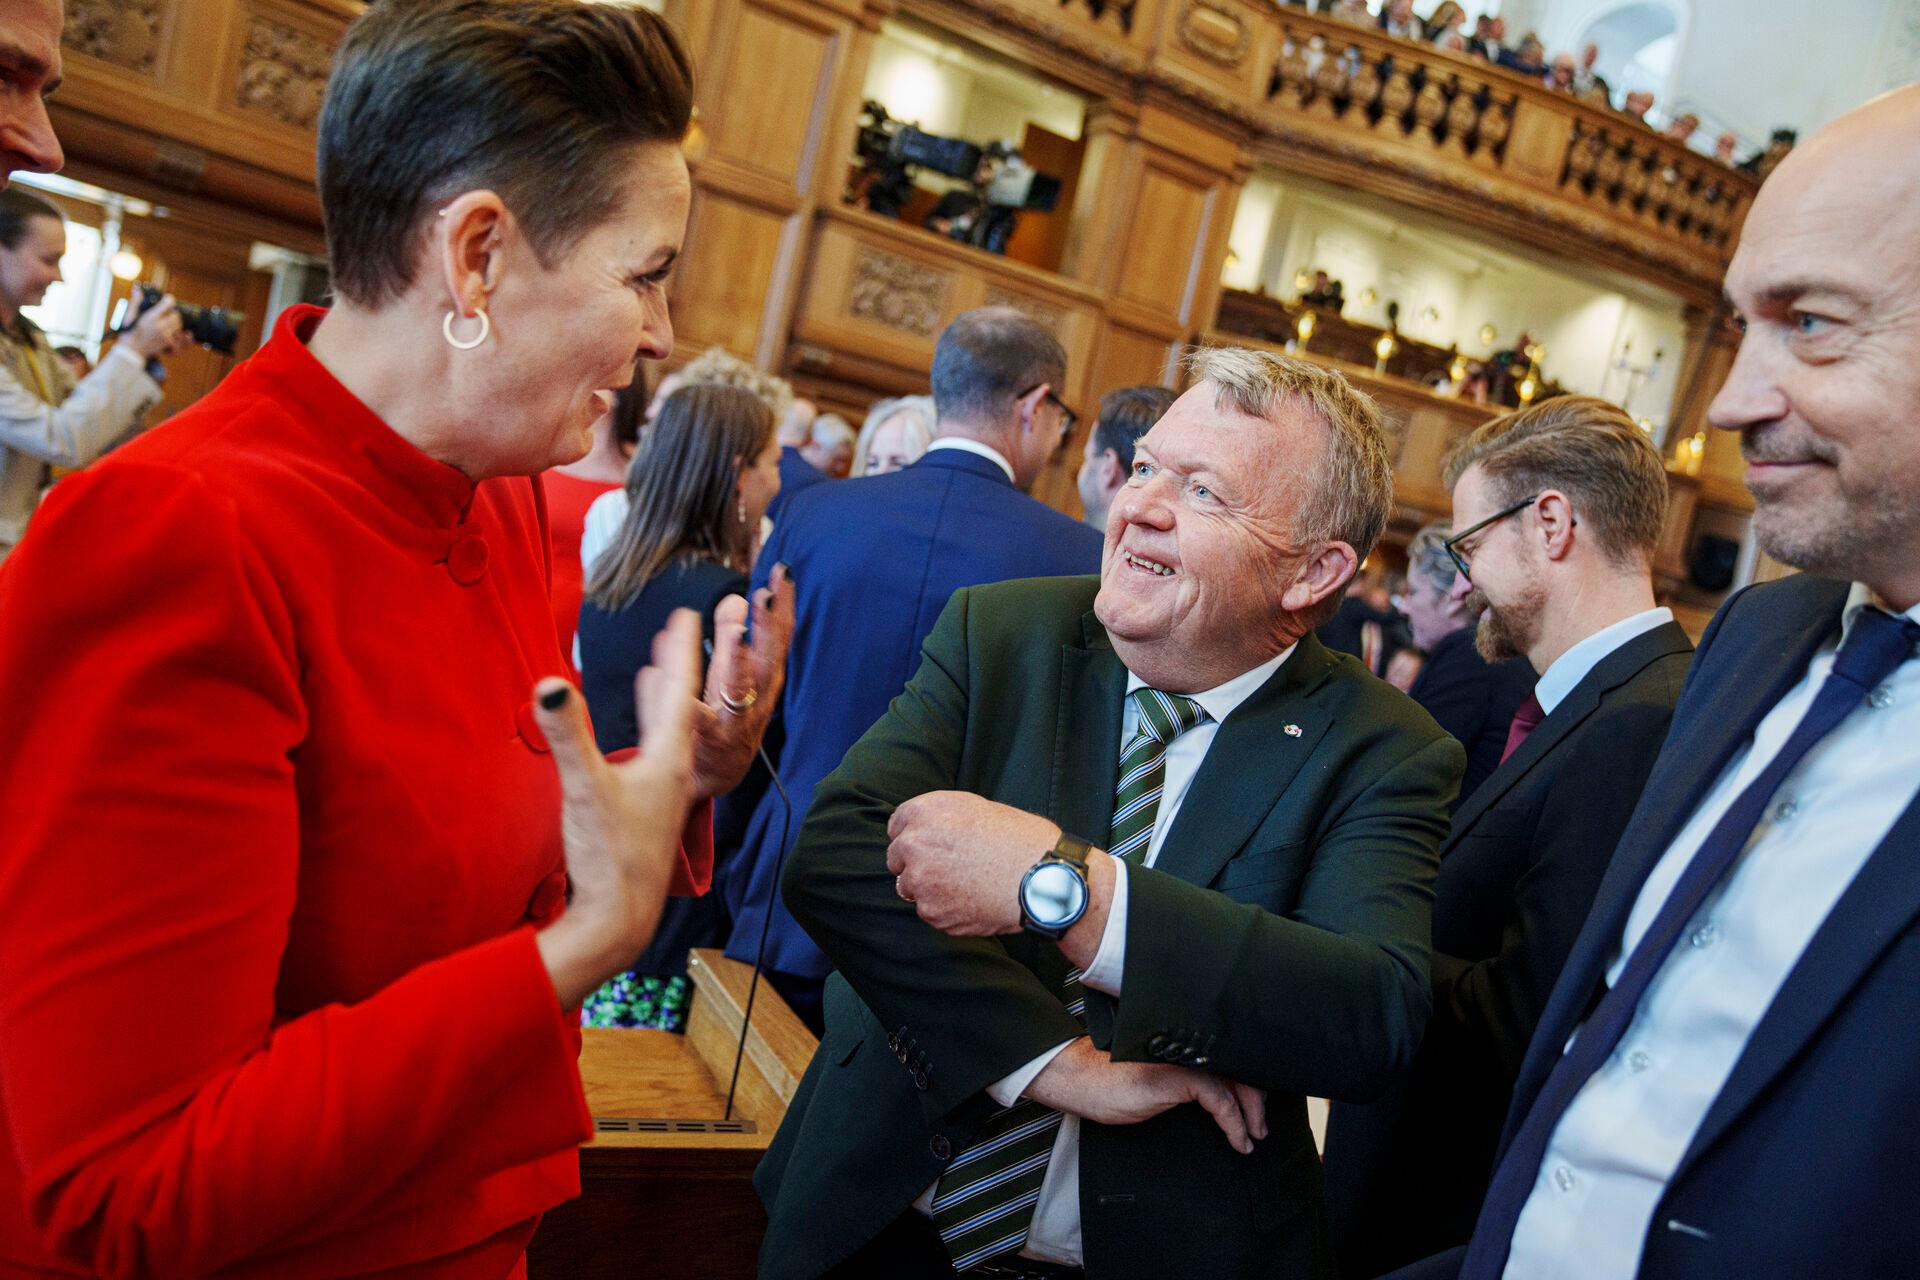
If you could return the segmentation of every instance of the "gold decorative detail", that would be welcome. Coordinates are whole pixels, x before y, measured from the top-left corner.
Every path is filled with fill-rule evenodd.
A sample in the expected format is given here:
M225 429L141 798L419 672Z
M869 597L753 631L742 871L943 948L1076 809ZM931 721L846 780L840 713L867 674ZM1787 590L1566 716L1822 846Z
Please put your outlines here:
M332 54L327 42L306 31L258 16L252 19L239 73L236 101L239 108L303 130L312 130L318 122Z
M1252 44L1252 31L1237 15L1204 0L1189 0L1181 15L1178 28L1182 41L1190 51L1227 68L1237 68L1245 58Z
M1060 308L1022 294L997 286L989 286L985 294L985 305L1009 307L1022 313L1057 335L1061 330L1067 315Z
M61 43L65 49L93 57L141 75L152 75L158 62L161 24L168 6L165 0L69 0Z
M856 257L847 299L847 314L927 338L938 330L945 312L951 276L915 261L868 247L862 247Z
M1447 115L1448 109L1445 93L1437 80L1429 78L1425 83L1414 101L1414 126L1413 135L1416 140L1430 146L1435 145L1437 137L1436 128Z

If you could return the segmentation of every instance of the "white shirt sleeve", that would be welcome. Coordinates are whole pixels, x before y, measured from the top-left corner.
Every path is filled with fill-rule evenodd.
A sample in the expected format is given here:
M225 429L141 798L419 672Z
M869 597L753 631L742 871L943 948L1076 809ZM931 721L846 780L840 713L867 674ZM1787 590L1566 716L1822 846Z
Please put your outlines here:
M75 468L89 464L139 427L141 415L162 397L160 386L145 371L143 358L124 341L114 346L59 406L50 406L11 375L0 375L0 446L49 464Z
M1107 919L1096 954L1081 978L1082 985L1116 998L1121 995L1125 957L1127 919L1129 898L1128 863L1123 859L1112 859L1115 873Z
M1003 1078L987 1086L986 1091L1001 1107L1010 1107L1019 1100L1033 1080L1072 1041L1063 1041Z

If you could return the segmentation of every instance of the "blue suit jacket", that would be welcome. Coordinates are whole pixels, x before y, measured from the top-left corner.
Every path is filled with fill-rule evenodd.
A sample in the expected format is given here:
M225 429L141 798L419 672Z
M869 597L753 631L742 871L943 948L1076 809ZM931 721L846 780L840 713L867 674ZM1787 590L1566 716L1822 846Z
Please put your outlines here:
M828 478L817 469L793 446L782 446L779 462L780 489L767 507L767 516L777 523L781 518L788 503L801 491L824 482Z
M719 887L735 923L726 954L751 963L771 905L767 966L783 973L822 978L831 966L778 900L776 861L795 842L815 788L905 686L920 662L921 646L955 589L1016 578L1097 573L1103 544L1102 534L1020 493L994 461L965 451L941 448L900 472L813 486L792 496L760 555L752 586L763 586L773 563L786 563L796 586L796 624L783 703L770 736L792 809L774 792L729 798L717 820L723 828L749 802L741 851L721 873Z
M1754 1031L1656 1207L1644 1245L1642 1277L1879 1276L1911 1274L1920 1249L1920 1142L1913 1121L1920 1108L1920 803L1911 802L1824 921ZM1840 630L1847 584L1803 576L1748 589L1725 604L1701 640L1666 743L1527 1051L1502 1139L1503 1152L1598 990L1643 884L1678 832L1768 711L1800 680L1817 648ZM1458 1273L1455 1257L1407 1269L1407 1277Z

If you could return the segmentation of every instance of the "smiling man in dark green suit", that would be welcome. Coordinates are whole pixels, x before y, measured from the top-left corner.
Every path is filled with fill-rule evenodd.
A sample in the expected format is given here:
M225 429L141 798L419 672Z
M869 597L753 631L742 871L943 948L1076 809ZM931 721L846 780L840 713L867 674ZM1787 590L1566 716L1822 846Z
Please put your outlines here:
M1464 753L1412 702L1312 636L1383 529L1392 495L1387 440L1376 408L1331 370L1262 352L1220 349L1195 358L1196 384L1139 443L1131 480L1112 505L1101 577L1021 581L957 592L927 642L913 682L819 788L784 883L787 904L840 970L826 988L826 1035L756 1180L771 1215L761 1266L766 1277L869 1276L1317 1277L1333 1274L1305 1097L1373 1098L1411 1061L1429 1010L1428 943L1432 884Z

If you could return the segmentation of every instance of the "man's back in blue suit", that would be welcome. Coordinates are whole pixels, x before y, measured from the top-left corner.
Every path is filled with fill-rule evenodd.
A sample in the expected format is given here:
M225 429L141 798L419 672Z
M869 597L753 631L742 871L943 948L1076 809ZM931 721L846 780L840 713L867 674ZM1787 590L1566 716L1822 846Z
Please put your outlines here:
M765 954L768 969L818 985L829 964L777 900L776 861L797 835L814 789L905 686L919 662L922 643L955 589L1008 579L1098 572L1102 535L1020 493L994 459L942 447L903 471L807 488L787 504L759 558L753 583L757 590L775 562L788 564L796 587L796 625L777 731L779 772L791 801L790 811L773 789L753 798L740 853L722 873L720 887L735 923L726 954L750 962L755 958L770 902L775 907Z

